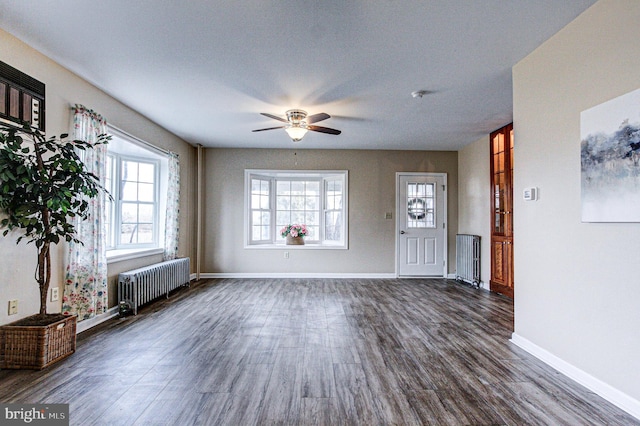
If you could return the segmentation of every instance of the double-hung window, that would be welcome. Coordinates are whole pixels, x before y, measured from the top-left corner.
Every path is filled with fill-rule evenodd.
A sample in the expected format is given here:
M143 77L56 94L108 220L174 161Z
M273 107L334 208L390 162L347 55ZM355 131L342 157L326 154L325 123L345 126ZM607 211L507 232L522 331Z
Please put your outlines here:
M160 248L164 229L158 224L163 223L165 199L159 195L166 192L166 158L149 149L138 140L122 132L113 131L112 138L107 147L107 168L105 186L114 199L106 202L106 230L108 254L116 256L123 252Z
M348 175L347 171L286 171L264 170L245 170L246 208L245 223L247 247L276 247L286 243L280 232L282 228L291 224L304 224L310 232L305 238L305 247L320 248L347 248L348 225L347 216L347 187Z

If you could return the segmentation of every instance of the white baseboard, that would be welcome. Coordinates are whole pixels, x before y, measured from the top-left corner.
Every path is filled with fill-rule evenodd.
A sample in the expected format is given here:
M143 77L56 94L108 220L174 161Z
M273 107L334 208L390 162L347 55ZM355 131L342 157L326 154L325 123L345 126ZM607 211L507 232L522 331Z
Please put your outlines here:
M578 383L640 420L640 401L637 400L565 361L517 334L513 333L510 341L516 345Z
M219 278L253 278L257 279L264 278L329 278L338 279L342 278L349 279L355 279L359 278L370 279L395 279L396 275L393 273L331 273L200 273L200 279ZM195 279L195 274L192 275Z
M105 313L86 320L81 321L77 323L76 328L76 334L80 333L89 329L99 324L117 316L118 316L118 306L116 306L111 308Z

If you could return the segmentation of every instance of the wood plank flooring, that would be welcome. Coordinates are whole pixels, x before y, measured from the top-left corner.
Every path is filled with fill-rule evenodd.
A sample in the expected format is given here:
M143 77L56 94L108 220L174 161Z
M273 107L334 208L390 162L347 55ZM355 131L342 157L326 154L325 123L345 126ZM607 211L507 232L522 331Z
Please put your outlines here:
M79 335L78 350L73 356L41 372L0 370L0 401L7 403L69 403L71 425L547 425L640 425L640 422L509 343L513 319L513 303L504 297L448 280L240 279L220 279L202 281L142 309L138 316L111 320Z

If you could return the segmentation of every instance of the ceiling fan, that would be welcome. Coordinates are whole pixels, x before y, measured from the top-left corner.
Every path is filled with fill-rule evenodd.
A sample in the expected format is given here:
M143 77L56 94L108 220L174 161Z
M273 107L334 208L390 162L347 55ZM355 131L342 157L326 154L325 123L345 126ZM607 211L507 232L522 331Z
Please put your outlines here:
M325 113L320 113L308 116L306 111L298 109L294 109L286 111L286 118L266 113L260 113L263 115L270 118L286 123L286 125L274 127L252 130L255 132L278 129L285 129L285 130L294 142L298 142L304 137L308 130L335 135L341 134L340 130L320 126L312 125L313 124L327 119L331 116Z

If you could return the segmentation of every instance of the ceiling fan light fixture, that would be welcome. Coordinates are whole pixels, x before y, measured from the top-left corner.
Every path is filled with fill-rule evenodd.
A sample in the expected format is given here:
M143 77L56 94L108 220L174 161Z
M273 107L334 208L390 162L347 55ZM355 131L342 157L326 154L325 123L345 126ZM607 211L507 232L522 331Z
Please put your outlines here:
M286 110L286 119L282 117L268 113L259 113L262 115L286 124L280 126L251 130L254 132L259 132L278 129L284 129L292 140L295 142L301 141L308 131L312 131L317 132L334 135L340 135L342 131L335 129L316 125L315 123L331 118L327 113L319 113L308 116L306 111L298 109Z
M285 128L285 130L291 139L295 142L297 142L301 140L306 134L308 130L304 127L302 127L299 125L293 125Z

